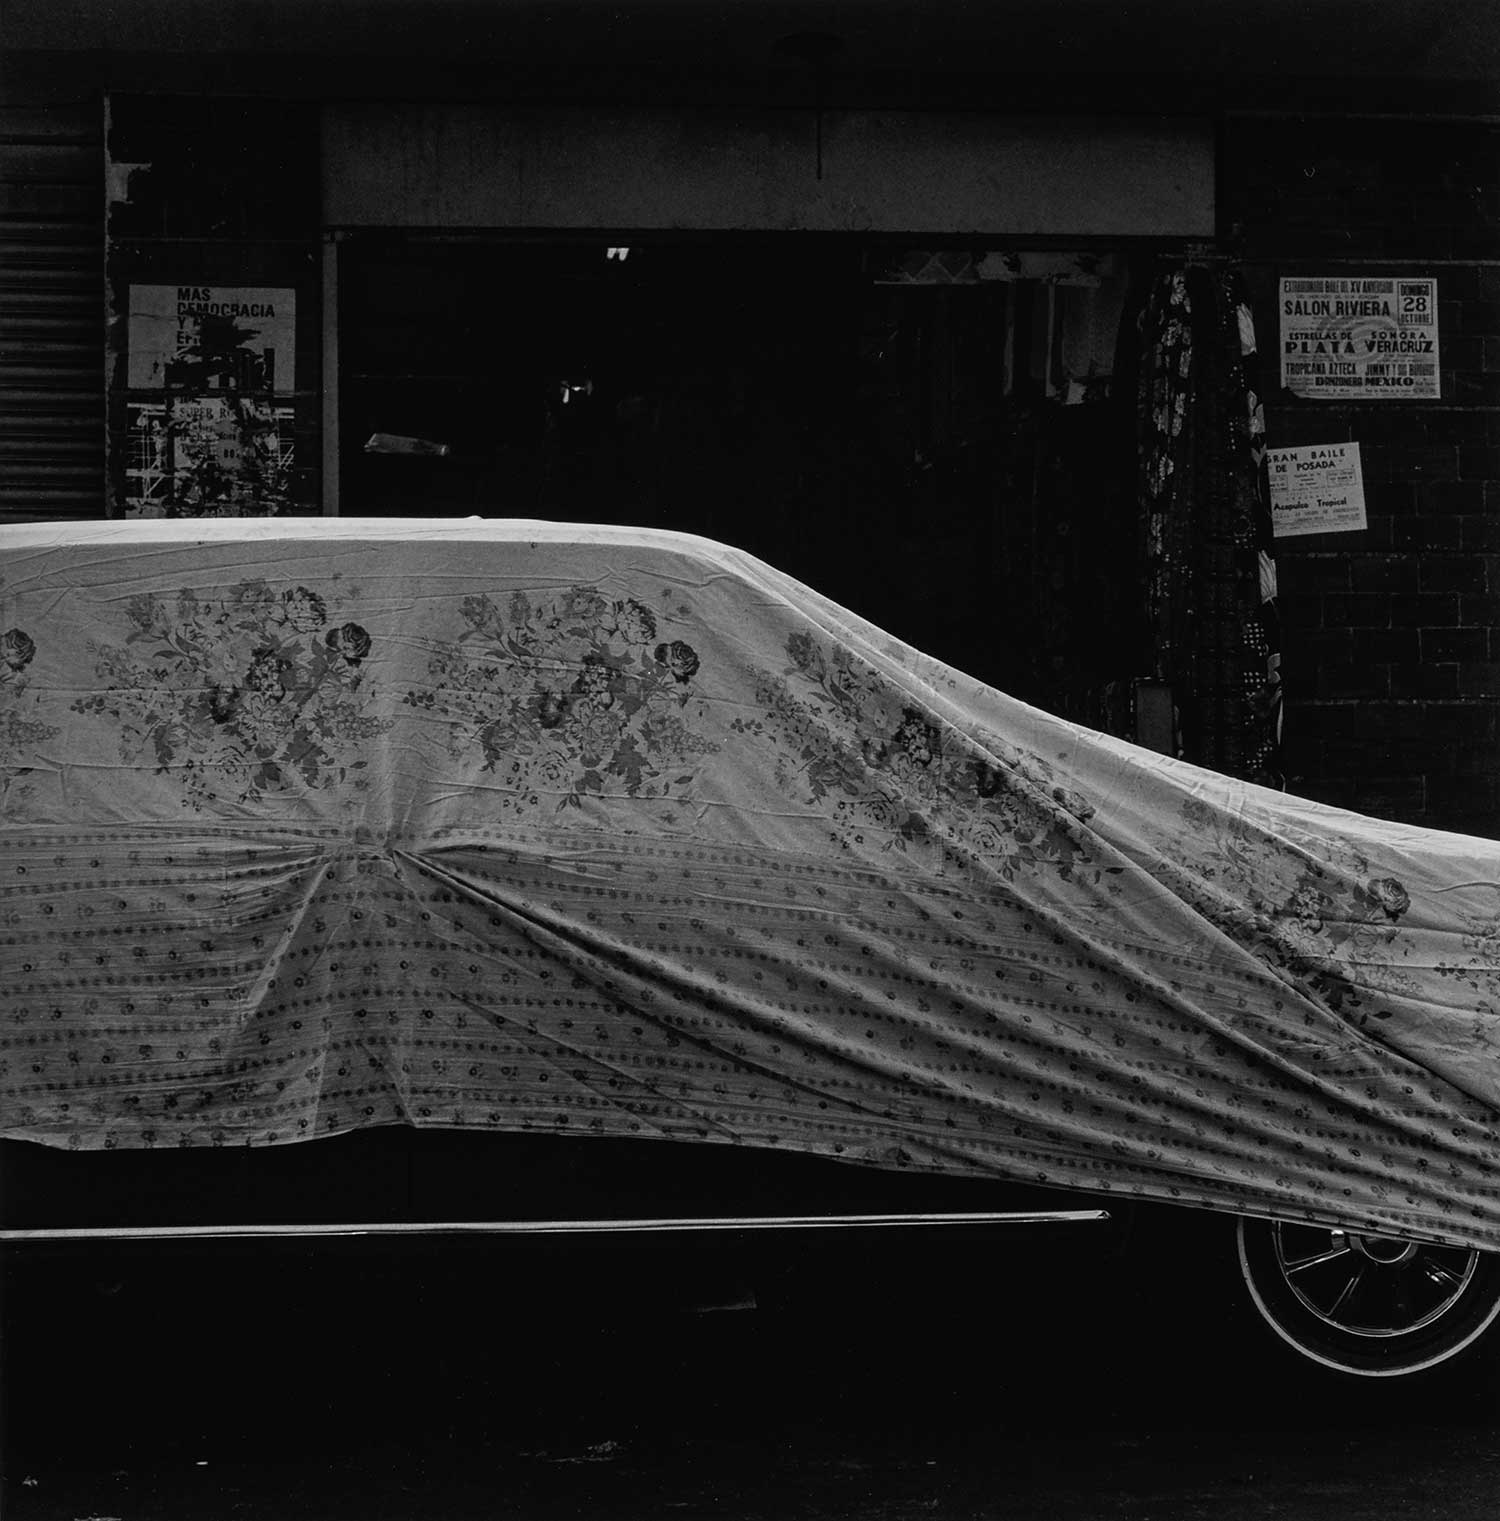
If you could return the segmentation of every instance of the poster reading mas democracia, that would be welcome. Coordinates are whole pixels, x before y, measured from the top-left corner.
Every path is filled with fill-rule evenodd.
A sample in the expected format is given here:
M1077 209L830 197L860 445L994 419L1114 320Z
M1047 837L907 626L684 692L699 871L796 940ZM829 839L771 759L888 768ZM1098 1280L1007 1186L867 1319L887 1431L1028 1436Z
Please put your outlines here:
M1286 277L1280 283L1281 384L1296 394L1317 399L1437 399L1440 395L1436 280L1392 277Z
M152 284L129 287L127 386L132 390L233 391L271 395L295 390L296 292L290 288L214 287Z

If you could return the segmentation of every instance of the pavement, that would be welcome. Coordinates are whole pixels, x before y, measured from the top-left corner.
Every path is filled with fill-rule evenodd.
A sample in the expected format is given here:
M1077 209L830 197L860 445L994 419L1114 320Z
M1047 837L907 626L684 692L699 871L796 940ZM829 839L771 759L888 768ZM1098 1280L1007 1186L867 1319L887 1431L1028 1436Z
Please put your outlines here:
M630 1289L615 1258L516 1266L481 1254L439 1267L430 1261L199 1259L138 1273L93 1261L10 1274L4 1300L3 1521L712 1521L1321 1521L1491 1521L1500 1511L1500 1383L1488 1363L1460 1379L1415 1386L1325 1382L1237 1309L1217 1260L1120 1270L1050 1247L1020 1261L842 1261L817 1295L751 1294L679 1295L681 1263L641 1258Z

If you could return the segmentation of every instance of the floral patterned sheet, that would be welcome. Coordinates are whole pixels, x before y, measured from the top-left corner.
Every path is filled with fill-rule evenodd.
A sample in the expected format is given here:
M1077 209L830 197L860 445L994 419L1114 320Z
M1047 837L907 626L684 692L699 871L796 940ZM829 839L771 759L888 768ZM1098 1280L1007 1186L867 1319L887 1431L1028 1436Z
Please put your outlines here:
M0 946L0 1135L77 1148L275 1144L380 1124L675 1138L825 1153L880 1166L992 1175L1500 1247L1500 845L1374 821L1225 779L1056 720L933 662L749 556L693 537L537 522L243 520L35 525L0 529Z

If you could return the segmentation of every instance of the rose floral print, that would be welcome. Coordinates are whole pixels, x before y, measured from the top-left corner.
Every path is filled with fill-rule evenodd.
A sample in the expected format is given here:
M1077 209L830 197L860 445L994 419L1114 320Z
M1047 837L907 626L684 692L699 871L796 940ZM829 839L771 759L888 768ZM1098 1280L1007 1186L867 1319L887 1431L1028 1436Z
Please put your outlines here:
M103 691L72 704L77 713L109 715L117 721L122 760L154 754L157 772L176 776L189 806L201 811L244 805L295 788L365 790L363 746L392 722L367 715L363 663L373 648L369 632L353 621L333 626L324 597L301 586L278 589L262 579L236 584L224 597L204 599L186 589L175 597L137 596L127 606L133 629L122 645L90 645Z
M18 628L11 628L0 636L0 680L5 680L7 675L18 676L31 662L35 655L35 643L25 631Z
M700 761L719 748L692 726L700 655L689 641L664 638L657 612L636 599L612 599L589 587L574 587L546 600L515 593L502 608L487 596L464 598L461 611L468 627L456 641L439 643L430 661L431 686L405 695L406 704L446 720L450 755L479 757L480 770L496 772L506 784L499 801L502 809L579 808L587 795L623 794L632 798L684 798L694 786Z
M1054 787L1044 765L1013 752L988 758L959 732L939 725L930 715L901 702L894 686L839 645L826 646L809 632L789 635L785 648L791 664L779 675L763 673L756 693L764 716L732 721L730 728L773 749L775 783L789 796L825 806L836 836L854 850L872 846L919 855L931 867L976 866L1009 882L1037 867L1069 882L1086 869L1090 883L1111 892L1118 868L1093 864L1086 824L1094 809L1085 800Z
M30 788L24 779L35 769L23 759L57 734L57 728L29 715L34 705L27 696L28 680L26 673L36 655L36 643L24 629L13 627L0 634L0 802L18 798Z
M1393 952L1412 901L1407 887L1395 877L1375 875L1367 856L1351 843L1335 849L1323 844L1324 860L1290 852L1285 834L1259 826L1248 810L1232 814L1189 797L1180 807L1180 825L1197 844L1191 869L1173 869L1172 886L1183 898L1267 963L1291 973L1358 1027L1385 1017L1378 994L1408 992L1415 985L1410 975L1394 964ZM1359 986L1350 978L1349 965L1359 966ZM1288 862L1300 862L1293 874L1287 871Z

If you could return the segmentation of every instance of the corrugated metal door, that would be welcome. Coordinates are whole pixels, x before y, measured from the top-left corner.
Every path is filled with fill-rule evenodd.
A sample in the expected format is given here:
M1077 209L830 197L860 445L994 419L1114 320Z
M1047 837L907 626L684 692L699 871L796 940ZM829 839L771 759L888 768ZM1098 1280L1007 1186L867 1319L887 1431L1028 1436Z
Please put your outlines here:
M104 513L104 163L101 101L97 100L60 106L0 107L0 522L103 517Z

